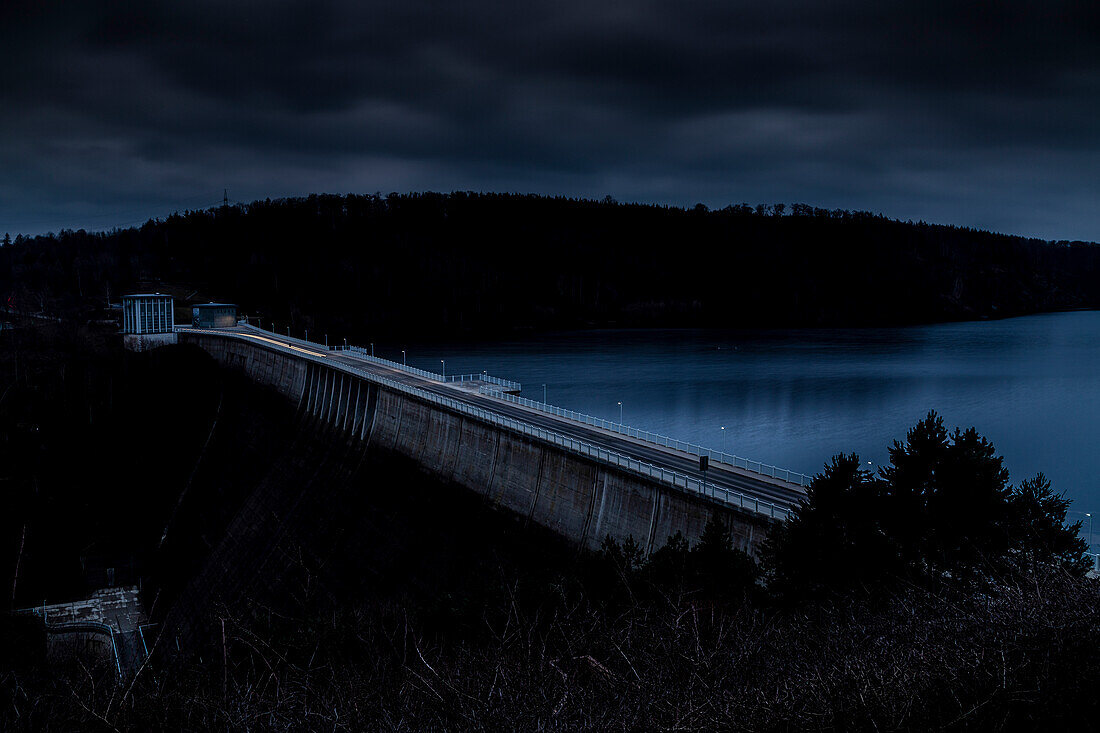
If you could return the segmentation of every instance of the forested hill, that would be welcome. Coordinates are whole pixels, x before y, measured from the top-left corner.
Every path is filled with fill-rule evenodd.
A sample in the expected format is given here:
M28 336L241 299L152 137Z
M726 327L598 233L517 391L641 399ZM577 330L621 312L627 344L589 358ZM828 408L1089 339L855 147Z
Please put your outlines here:
M132 289L151 287L185 297L225 299L295 329L314 327L360 339L496 336L531 328L874 325L1010 316L1045 310L1100 306L1100 246L1088 243L1049 242L952 227L895 221L865 213L816 209L804 205L688 209L518 195L428 193L390 196L316 195L176 214L134 229L95 233L65 231L48 237L20 238L0 249L0 294L16 308L68 314Z

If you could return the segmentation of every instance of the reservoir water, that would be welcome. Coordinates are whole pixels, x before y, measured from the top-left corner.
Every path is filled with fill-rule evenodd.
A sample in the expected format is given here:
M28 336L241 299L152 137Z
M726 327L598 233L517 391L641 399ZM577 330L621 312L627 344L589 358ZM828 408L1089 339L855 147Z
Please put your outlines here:
M595 331L540 335L512 342L465 345L407 345L408 364L438 372L443 359L447 374L483 372L523 382L523 396L541 400L544 388L550 403L617 421L621 410L625 423L808 474L816 473L835 452L855 452L875 466L887 461L887 447L932 408L940 412L949 428L974 426L994 443L1016 482L1042 471L1073 501L1071 520L1100 507L1100 370L1100 312L1088 311L1038 315L998 321L969 322L886 329L756 330L649 330ZM401 361L400 348L378 344L378 355Z

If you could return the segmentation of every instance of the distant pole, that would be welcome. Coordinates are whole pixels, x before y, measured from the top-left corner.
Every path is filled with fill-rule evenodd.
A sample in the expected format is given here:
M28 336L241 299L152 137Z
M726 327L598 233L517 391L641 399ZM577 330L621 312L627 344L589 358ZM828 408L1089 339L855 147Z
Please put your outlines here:
M371 352L371 356L374 357L374 344L372 341L370 344Z
M326 350L328 347L328 335L326 332L325 337L324 335Z
M401 351L402 355L402 365L406 367L406 352L407 351L403 350Z
M304 340L308 341L308 329L305 329L305 338Z
M547 386L544 382L543 386L544 392L544 396L543 403L547 405Z
M1088 517L1090 521L1089 524L1089 550L1091 553L1092 543L1092 517L1091 513L1086 513L1086 517Z
M344 348L346 351L348 347L348 343L347 338L344 338Z
M287 329L287 336L289 339L290 335L290 327L288 324Z
M445 360L441 359L442 371L442 376L445 382Z
M618 401L618 405L620 408L620 425L624 424L623 423L623 405L622 401Z

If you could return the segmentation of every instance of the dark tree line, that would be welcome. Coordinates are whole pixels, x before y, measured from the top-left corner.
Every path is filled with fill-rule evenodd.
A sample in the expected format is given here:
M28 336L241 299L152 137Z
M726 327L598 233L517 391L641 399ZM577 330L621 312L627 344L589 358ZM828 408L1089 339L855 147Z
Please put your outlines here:
M960 228L891 220L867 213L815 208L803 204L690 209L520 195L427 193L389 196L315 195L176 214L135 228L104 233L73 231L31 238L21 236L0 251L0 293L18 308L71 313L129 290L154 288L186 297L231 300L281 327L338 333L356 339L506 335L517 330L612 326L787 326L889 324L993 317L1100 305L1100 248L1089 243L1041 241Z

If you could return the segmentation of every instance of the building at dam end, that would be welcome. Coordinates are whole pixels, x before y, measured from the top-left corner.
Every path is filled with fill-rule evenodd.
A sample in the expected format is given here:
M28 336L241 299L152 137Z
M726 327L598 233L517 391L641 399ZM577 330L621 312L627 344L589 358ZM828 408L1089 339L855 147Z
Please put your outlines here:
M122 299L122 316L121 331L125 348L134 351L144 351L161 346L178 343L177 328L222 329L235 328L238 324L238 308L236 304L214 302L191 305L191 322L177 325L174 316L175 301L171 295L157 293L125 294Z
M192 308L192 328L231 328L237 325L238 309L235 304L219 303L196 304Z
M147 334L172 333L174 328L174 302L171 295L155 294L138 294L124 295L122 299L123 311L122 333L141 335Z
M122 334L125 348L135 351L143 351L176 342L174 314L174 300L172 296L158 293L123 295L122 300Z

